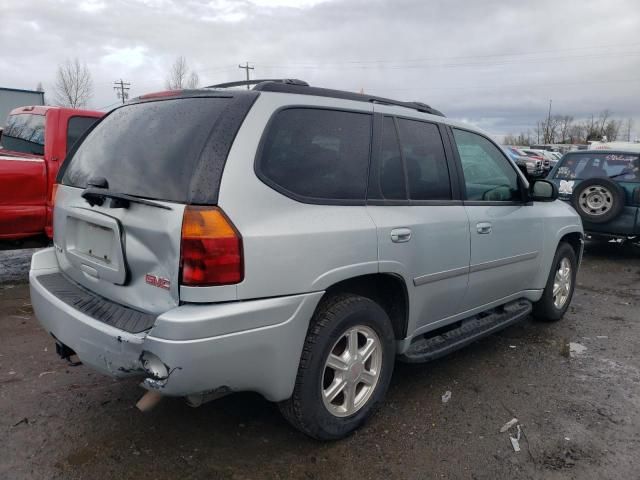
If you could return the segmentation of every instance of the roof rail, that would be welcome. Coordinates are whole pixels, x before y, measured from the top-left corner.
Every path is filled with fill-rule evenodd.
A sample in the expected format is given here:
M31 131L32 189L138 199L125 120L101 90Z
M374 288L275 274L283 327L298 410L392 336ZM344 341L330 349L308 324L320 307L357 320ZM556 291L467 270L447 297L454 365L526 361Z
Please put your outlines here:
M297 79L257 79L253 80L230 82L210 86L205 88L228 88L253 85L252 90L299 94L343 99L387 105L393 105L407 108L430 114L445 117L443 113L422 102L406 102L380 97L340 90L312 87L307 82Z
M240 81L229 82L213 85L208 86L204 88L230 88L234 87L243 86L257 85L264 82L273 82L291 85L306 86L310 86L307 82L301 80L295 79L256 79L252 80Z
M439 111L421 102L405 102L386 98L345 91L308 86L307 82L295 83L279 82L261 81L252 89L258 91L266 91L307 95L335 98L397 106L408 108L430 114L444 117L445 115Z

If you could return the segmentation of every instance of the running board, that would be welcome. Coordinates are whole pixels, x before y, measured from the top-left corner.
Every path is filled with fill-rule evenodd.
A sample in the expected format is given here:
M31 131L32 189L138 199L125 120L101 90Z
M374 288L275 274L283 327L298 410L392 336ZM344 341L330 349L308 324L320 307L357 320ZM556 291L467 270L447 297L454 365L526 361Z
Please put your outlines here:
M532 311L532 303L525 299L519 299L487 312L464 319L459 326L437 335L430 332L426 334L432 336L421 336L414 340L407 351L399 359L408 363L421 363L437 359L465 346L479 339L494 333L520 321L527 317Z

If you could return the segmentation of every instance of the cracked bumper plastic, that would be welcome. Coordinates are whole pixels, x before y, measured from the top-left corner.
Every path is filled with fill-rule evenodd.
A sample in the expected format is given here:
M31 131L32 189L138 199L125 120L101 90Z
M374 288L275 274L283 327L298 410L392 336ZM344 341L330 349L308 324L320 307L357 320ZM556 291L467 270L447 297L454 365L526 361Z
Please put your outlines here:
M323 292L250 301L180 306L159 316L150 331L136 334L126 332L94 319L60 300L46 289L38 280L39 276L60 271L53 248L34 253L30 274L32 304L36 315L42 326L60 342L74 350L83 363L101 372L117 377L137 375L144 379L144 387L171 396L185 396L203 394L222 389L233 391L255 391L274 401L285 400L292 393L303 344L309 321ZM141 358L143 352L150 352L165 364L169 373L167 378L155 379L145 372Z

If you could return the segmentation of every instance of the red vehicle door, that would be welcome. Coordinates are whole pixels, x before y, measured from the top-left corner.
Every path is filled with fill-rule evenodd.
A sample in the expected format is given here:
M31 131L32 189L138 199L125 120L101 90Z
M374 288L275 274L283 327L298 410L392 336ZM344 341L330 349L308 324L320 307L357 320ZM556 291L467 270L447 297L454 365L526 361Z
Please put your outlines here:
M44 231L46 216L47 170L44 158L45 126L45 114L28 113L11 115L3 132L2 143L4 148L0 152L0 239L17 239L39 234Z

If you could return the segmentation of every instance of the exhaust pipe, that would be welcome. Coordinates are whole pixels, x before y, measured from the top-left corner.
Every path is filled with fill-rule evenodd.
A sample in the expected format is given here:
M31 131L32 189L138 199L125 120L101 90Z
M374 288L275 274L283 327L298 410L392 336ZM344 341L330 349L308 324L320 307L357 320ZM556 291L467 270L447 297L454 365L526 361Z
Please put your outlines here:
M155 391L147 391L140 399L136 404L136 407L142 412L147 412L151 410L162 400L163 396L159 393Z

